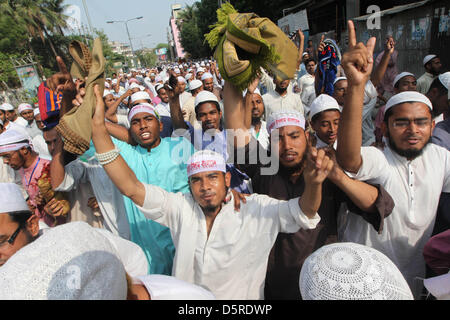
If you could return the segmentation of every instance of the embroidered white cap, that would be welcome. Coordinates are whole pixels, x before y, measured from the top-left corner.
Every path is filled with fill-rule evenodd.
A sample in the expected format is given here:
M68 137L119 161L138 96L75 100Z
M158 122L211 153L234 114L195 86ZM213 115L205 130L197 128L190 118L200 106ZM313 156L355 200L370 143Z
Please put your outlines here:
M187 173L188 177L203 172L213 171L217 171L226 172L226 164L224 159L222 155L216 152L209 150L202 150L196 152L189 158L187 168Z
M128 121L131 122L134 116L139 113L147 113L151 114L159 120L159 115L152 105L151 105L147 103L142 103L133 107L130 111L128 115Z
M151 98L149 94L145 91L140 91L135 93L130 96L131 102L132 103L133 103L140 100L150 100L151 103Z
M284 111L282 112L272 112L269 116L267 122L267 129L270 135L273 130L278 129L282 127L289 126L298 126L305 130L305 124L306 122L304 116L300 113L296 111Z
M15 151L19 150L24 147L31 147L30 138L30 137L23 134L13 129L10 129L0 134L0 153Z
M24 111L29 110L33 110L33 108L30 104L26 103L23 103L18 106L18 112L19 114L23 112Z

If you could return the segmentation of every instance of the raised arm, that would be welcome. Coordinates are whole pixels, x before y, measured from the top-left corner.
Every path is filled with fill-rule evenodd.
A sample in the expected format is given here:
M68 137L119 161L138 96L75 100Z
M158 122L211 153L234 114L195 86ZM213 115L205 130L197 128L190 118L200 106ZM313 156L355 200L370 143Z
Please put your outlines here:
M306 165L303 174L305 181L305 189L302 195L299 199L299 206L308 218L313 218L319 209L322 198L322 184L332 170L334 163L326 154L322 148L318 150L314 147L310 146L307 156Z
M348 87L338 131L337 160L338 164L345 170L354 173L358 172L362 162L360 152L362 141L362 116L364 96L364 87L370 76L373 66L373 51L376 39L373 37L369 39L366 46L362 43L356 43L356 38L355 29L352 21L348 21L349 39L349 44L348 51L343 55L342 63L348 82Z
M384 53L379 64L376 66L371 77L371 80L374 86L378 86L383 78L387 69L390 59L395 49L395 43L394 38L390 37L386 39Z
M115 160L107 164L103 165L103 167L110 178L120 191L124 195L130 198L135 203L140 206L144 205L145 195L145 187L136 177L134 173L127 164L120 154ZM94 86L94 90L96 97L96 107L92 122L92 139L97 153L101 154L114 150L115 146L111 139L111 138L105 125L105 109L102 95L99 91L98 86Z
M114 123L116 123L118 122L117 115L117 110L120 104L123 100L132 95L132 91L130 90L128 90L116 100L113 105L106 110L105 117L110 121Z
M169 85L165 85L165 88L168 94L169 98L169 102L171 118L172 123L174 130L179 129L188 129L188 127L184 120L180 104L180 94L182 93L181 88L177 80L177 77L172 73L169 79Z
M244 99L241 92L237 88L227 81L226 80L223 91L224 109L226 129L233 129L235 133L239 133L239 140L237 135L235 135L234 144L235 148L243 148L250 142L251 136L244 122L245 112L245 106Z
M299 44L298 58L297 63L297 70L299 69L302 59L304 44L304 35L301 29L300 28L297 32L300 41Z

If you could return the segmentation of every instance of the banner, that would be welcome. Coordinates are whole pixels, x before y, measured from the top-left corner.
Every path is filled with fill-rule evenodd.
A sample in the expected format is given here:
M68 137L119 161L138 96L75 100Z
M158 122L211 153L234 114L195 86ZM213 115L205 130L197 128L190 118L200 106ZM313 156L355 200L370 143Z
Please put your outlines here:
M34 65L30 64L31 65L27 65L15 67L16 71L21 82L22 86L25 90L29 92L32 97L36 97L37 95L37 88L40 86L41 82L40 78L36 69Z
M309 26L308 21L306 9L305 9L296 13L287 15L282 18L278 20L278 27L282 30L287 34L291 32L295 32L296 30L301 29L302 31L309 30Z

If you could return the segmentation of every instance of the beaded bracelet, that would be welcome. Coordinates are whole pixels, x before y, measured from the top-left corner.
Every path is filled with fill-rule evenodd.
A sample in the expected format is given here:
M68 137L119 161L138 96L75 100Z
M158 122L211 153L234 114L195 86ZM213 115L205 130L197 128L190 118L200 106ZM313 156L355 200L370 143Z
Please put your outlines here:
M99 162L102 166L110 163L116 159L120 154L120 150L116 147L115 148L107 152L99 154L97 153L95 153L95 155Z

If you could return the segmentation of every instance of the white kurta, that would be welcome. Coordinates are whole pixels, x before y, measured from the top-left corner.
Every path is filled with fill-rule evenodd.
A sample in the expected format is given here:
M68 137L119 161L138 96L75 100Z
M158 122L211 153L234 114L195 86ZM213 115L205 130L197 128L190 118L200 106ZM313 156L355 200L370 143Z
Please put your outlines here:
M400 270L410 286L416 299L421 295L422 282L416 277L425 278L425 263L423 255L423 247L430 237L434 226L437 208L441 192L450 192L450 154L446 149L430 143L424 149L422 155L412 161L400 156L387 147L382 151L374 147L365 147L361 148L362 165L358 173L353 175L356 179L382 185L394 200L395 206L391 214L384 221L384 227L381 236L376 232L371 225L356 215L348 215L343 241L355 242L375 248L389 257Z
M259 142L264 149L268 150L269 146L270 138L269 134L267 130L267 126L265 121L261 120L261 126L258 137L253 125L251 126L250 131L251 135Z
M426 72L421 76L417 79L417 81L416 90L421 93L425 95L427 94L432 83L437 76L432 75L431 73Z
M103 217L103 226L114 234L126 239L130 239L130 228L128 222L122 194L112 182L101 165L94 158L87 163L78 159L65 166L65 174L64 179L54 191L62 191L66 192L74 190L81 183L90 183Z
M289 111L296 111L304 115L304 110L303 105L301 99L299 95L292 93L288 88L287 94L283 96L279 95L276 91L271 91L267 93L262 96L265 108L265 112L266 120L268 120L270 115L272 112Z
M171 117L170 108L170 107L169 103L166 103L162 102L155 107L155 108L159 115L160 116L166 116Z
M263 299L264 286L268 257L279 232L294 233L301 228L314 229L320 220L317 212L313 219L308 219L299 207L298 198L287 201L276 200L265 195L254 194L248 197L246 204L241 203L240 213L235 211L233 198L223 206L216 218L208 238L205 216L200 207L193 199L191 194L169 193L158 187L150 185L145 185L146 195L143 207L138 207L146 217L170 228L171 233L176 249L172 275L182 280L199 285L209 290L219 299Z

